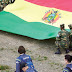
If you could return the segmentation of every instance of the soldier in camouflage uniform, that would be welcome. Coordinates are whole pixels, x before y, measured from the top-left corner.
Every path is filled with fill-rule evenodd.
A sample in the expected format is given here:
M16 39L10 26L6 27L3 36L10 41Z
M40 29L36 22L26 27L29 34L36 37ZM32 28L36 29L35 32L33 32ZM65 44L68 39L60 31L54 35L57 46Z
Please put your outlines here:
M70 43L69 47L72 52L72 24L71 24L67 26L69 27L71 31L68 33L70 34L69 39Z
M70 51L68 50L69 46L69 32L64 29L64 24L60 25L60 27L61 31L59 32L58 33L58 34L56 38L55 45L56 43L57 52L54 53L56 54L61 54L60 48L61 50L61 48L65 49L66 53L67 53Z
M0 0L0 11L4 10L3 9L3 2L4 1Z
M14 3L15 0L0 0L0 11L1 11L9 4Z

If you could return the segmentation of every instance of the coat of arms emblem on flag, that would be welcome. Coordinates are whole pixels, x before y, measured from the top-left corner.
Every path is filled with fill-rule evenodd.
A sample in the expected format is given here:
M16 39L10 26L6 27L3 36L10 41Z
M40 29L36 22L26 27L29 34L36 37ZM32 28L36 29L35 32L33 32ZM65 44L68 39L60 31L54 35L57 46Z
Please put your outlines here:
M43 18L44 22L49 23L55 23L60 17L61 19L59 12L58 11L50 10L46 12Z

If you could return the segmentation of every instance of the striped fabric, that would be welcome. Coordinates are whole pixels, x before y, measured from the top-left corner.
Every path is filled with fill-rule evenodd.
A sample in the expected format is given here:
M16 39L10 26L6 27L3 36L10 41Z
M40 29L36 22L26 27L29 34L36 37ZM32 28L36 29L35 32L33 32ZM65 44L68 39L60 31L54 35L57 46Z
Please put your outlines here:
M59 25L64 23L65 24L65 28L68 30L69 30L68 27L69 24L72 24L72 7L71 9L72 5L72 0L16 0L14 3L9 5L5 7L4 12L3 10L0 14L0 30L1 30L17 34L26 36L37 39L41 40L46 39L52 38L56 37L56 36L58 32L59 31L60 31L59 27L61 26Z

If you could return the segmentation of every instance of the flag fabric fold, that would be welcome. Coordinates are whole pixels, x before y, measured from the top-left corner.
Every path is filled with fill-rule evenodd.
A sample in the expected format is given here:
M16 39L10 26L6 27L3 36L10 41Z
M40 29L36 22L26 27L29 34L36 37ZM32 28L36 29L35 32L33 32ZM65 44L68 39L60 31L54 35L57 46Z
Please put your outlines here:
M1 30L17 34L27 36L32 38L41 40L46 39L52 38L56 37L56 36L58 32L59 30L60 32L60 27L59 29L60 24L64 23L65 24L65 28L68 30L69 30L68 28L68 24L72 24L72 9L71 6L70 8L71 4L72 1L70 0L71 1L59 0L16 0L14 3L7 6L5 8L1 13L0 11L0 30Z

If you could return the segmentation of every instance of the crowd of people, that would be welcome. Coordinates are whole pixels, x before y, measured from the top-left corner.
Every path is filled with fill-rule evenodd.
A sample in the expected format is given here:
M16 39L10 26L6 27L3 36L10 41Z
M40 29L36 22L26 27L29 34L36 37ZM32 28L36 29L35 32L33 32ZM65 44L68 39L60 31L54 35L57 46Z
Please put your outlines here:
M66 29L65 31L65 27L64 24L61 24L60 27L61 31L59 32L58 33L57 37L56 38L55 45L56 43L57 52L54 53L57 54L61 54L61 48L65 50L65 53L70 53L68 52L72 50L72 24L68 25L68 27L69 27L71 31L69 33Z
M69 29L70 27L70 31L69 33L66 29L65 31L65 27L64 24L61 24L60 27L61 31L59 31L57 37L56 38L55 45L56 43L57 52L56 50L55 54L61 54L61 48L65 50L65 53L70 53L68 52L72 51L72 24L68 25ZM72 62L72 56L70 55L65 55L64 62L65 60L66 66L63 70L63 72L72 72L72 65L71 60Z

